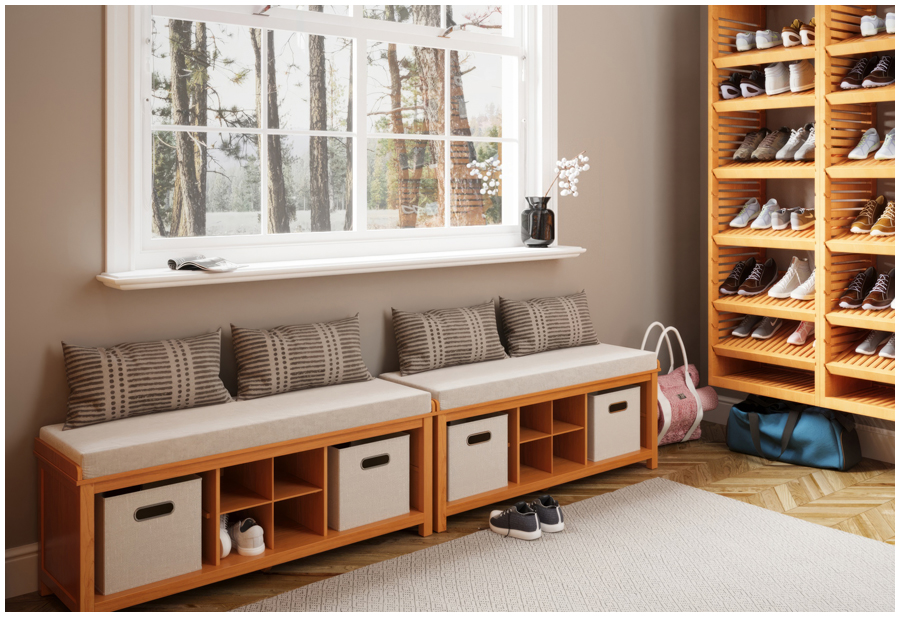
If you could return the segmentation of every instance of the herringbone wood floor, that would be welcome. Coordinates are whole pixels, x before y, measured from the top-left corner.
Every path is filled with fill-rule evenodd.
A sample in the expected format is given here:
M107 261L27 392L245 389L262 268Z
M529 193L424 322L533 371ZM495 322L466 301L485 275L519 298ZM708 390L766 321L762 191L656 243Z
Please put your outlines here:
M662 477L818 524L894 544L894 465L866 459L850 472L835 472L776 463L729 451L724 444L724 427L704 423L702 441L661 447L659 467L655 471L636 465L555 487L550 491L563 505L605 493L655 477ZM227 610L362 567L460 537L486 528L487 515L495 505L450 517L447 532L422 539L410 530L395 533L278 566L266 572L258 572L165 598L129 609L144 611L212 611ZM66 609L55 597L42 598L35 593L6 600L6 611L57 611Z

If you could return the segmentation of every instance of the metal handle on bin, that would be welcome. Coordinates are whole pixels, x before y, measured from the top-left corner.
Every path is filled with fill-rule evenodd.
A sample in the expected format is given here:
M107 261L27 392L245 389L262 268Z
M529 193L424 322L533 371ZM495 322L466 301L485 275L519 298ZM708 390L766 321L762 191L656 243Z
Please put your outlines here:
M612 413L623 411L627 409L628 405L627 401L623 401L615 403L609 405L609 412Z
M133 515L136 522L141 522L170 515L174 510L174 503L170 501L139 507L135 510Z
M491 437L491 431L484 431L482 432L476 433L468 436L466 440L467 445L471 446L490 441Z
M386 453L382 454L376 455L362 459L360 465L363 470L366 470L386 465L390 462L390 455Z

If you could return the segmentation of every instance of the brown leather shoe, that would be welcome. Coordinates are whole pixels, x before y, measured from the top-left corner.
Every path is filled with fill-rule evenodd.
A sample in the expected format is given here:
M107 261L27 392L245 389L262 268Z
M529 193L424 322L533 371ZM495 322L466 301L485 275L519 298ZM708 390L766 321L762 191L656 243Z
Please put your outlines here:
M842 308L853 309L861 307L865 298L874 285L877 277L877 274L874 267L869 267L864 271L857 274L839 300L839 306Z
M725 295L732 295L737 293L740 287L748 277L756 264L756 260L753 256L745 261L737 263L729 275L722 284L720 288L720 292Z
M775 262L773 258L769 258L764 264L760 263L755 264L750 275L746 279L739 289L738 294L744 296L755 296L764 292L775 283L778 275L778 270Z
M881 310L889 308L894 299L895 292L894 281L894 268L889 273L879 275L877 280L874 286L865 299L862 306L863 310Z

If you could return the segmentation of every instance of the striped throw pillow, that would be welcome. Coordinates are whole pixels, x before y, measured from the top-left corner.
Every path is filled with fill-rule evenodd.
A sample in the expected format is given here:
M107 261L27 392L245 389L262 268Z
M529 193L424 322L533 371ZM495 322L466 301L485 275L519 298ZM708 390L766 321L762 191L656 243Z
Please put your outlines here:
M507 341L509 354L514 357L527 355L556 349L598 344L598 339L592 324L589 308L584 291L570 296L543 298L519 301L500 298L500 313L504 335Z
M277 327L267 330L232 327L233 342L238 372L238 400L247 400L296 390L372 380L362 357L359 320L357 316L331 322Z
M408 375L445 367L507 358L499 338L493 301L472 307L431 310L421 313L406 312L392 309L394 330L402 374Z
M108 348L81 347L62 343L70 392L67 417L64 430L140 415L231 402L232 398L219 377L220 365L221 330L189 338L140 343L127 343Z

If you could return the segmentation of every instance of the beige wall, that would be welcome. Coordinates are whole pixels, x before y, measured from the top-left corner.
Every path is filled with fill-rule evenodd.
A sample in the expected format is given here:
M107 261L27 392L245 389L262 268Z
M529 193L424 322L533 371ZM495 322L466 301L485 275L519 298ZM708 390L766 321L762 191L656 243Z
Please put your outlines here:
M391 305L410 310L467 305L502 295L519 298L586 290L601 341L637 346L646 325L655 318L681 327L695 360L704 365L705 193L704 157L705 123L701 68L705 19L702 8L615 8L561 7L559 23L560 154L570 156L587 148L593 169L582 180L579 198L564 200L560 209L561 242L587 247L587 254L572 260L126 292L106 288L93 278L102 269L102 138L101 9L72 7L8 7L6 13L7 176L6 369L6 547L36 542L36 469L30 449L40 426L64 420L67 391L60 341L91 346L183 336L237 324L256 327L330 319L360 312L365 360L374 374L397 366L389 315ZM234 387L233 358L226 333L222 373L228 387Z

